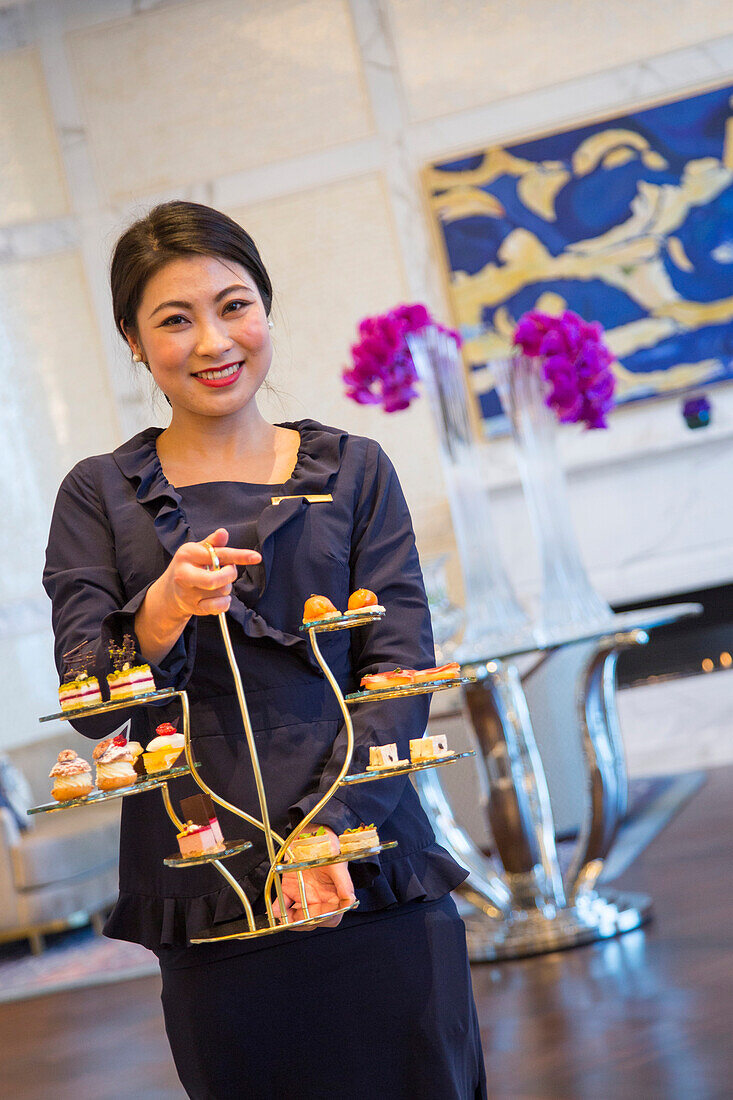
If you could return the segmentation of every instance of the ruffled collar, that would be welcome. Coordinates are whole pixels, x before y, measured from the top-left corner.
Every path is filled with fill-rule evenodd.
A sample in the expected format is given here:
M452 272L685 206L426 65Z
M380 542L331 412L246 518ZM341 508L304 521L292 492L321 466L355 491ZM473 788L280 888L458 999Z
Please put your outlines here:
M256 524L258 549L262 555L262 565L244 568L234 587L229 614L241 623L246 633L253 637L268 637L280 644L297 648L312 663L304 638L280 631L247 605L247 597L261 597L266 590L272 566L275 536L279 530L303 512L307 506L304 495L329 492L332 488L339 470L347 432L309 420L302 420L277 425L300 432L300 444L295 467L286 484L272 486L273 493L286 498L276 505L270 504L264 508ZM158 540L171 556L185 541L193 541L194 537L183 508L180 494L166 479L158 456L156 442L163 428L151 427L139 433L114 451L112 457L122 473L134 486L138 503L151 515Z

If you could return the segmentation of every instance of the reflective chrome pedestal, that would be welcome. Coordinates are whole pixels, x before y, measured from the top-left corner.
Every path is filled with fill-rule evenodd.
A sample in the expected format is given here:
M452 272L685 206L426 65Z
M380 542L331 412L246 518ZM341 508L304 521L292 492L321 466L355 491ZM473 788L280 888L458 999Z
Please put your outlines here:
M521 653L540 652L546 683L552 683L553 659L563 658L565 674L575 682L575 707L565 728L555 731L557 744L570 737L581 741L584 765L584 809L572 859L564 875L559 864L545 767L537 746L528 697L537 722L547 721L552 706L522 681L517 667L506 659L518 655L518 651L463 666L475 680L466 687L466 703L479 748L477 760L484 773L488 794L487 811L495 859L488 859L456 821L437 770L415 775L415 780L439 841L470 873L461 888L471 961L499 960L544 953L610 937L637 927L651 915L651 899L641 895L624 895L597 889L598 880L627 809L627 774L615 703L615 671L619 651L625 646L647 643L650 628L700 613L700 606L688 603L615 615L609 626L575 634L546 646L528 644Z

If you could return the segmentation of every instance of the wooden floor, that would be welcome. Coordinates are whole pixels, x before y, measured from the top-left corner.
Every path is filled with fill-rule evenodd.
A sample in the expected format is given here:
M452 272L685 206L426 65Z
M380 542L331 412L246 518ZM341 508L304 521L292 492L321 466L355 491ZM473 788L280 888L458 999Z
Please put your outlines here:
M601 944L518 962L474 966L474 985L481 1022L491 1098L500 1100L730 1100L733 1091L733 767L711 772L708 782L616 885L653 895L657 918L647 928ZM148 978L0 1006L0 1096L26 1100L169 1100L183 1097L168 1052L160 1013L158 980Z

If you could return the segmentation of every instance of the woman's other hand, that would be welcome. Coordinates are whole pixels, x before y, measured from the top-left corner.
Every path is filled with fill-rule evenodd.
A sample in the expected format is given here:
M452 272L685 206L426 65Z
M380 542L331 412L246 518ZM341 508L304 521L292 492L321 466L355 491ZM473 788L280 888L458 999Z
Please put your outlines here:
M220 565L219 569L211 569L211 556L204 542L188 542L178 548L165 572L150 586L135 619L135 629L143 659L157 665L174 645L192 616L214 615L227 611L231 601L232 586L237 576L237 565L257 564L262 560L258 551L228 547L228 532L220 527L205 540L215 549Z
M347 863L343 862L305 870L302 872L309 912L309 916L316 916L350 905L355 899L355 893ZM282 890L287 918L291 921L303 919L304 915L302 908L297 874L293 873L282 874ZM328 826L324 826L331 840L331 850L335 855L339 850L338 837ZM338 915L318 925L324 927L336 927L341 921L343 915ZM280 904L276 901L273 907L276 916L280 916Z

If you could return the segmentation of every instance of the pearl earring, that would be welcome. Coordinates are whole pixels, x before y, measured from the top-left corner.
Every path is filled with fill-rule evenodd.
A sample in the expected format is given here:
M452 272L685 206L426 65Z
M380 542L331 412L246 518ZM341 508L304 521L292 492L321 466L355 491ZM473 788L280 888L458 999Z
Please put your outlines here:
M142 362L142 357L139 353L135 352L132 357L133 362L138 363Z
M271 320L273 319L268 319L268 326L271 330L274 326L274 322Z

